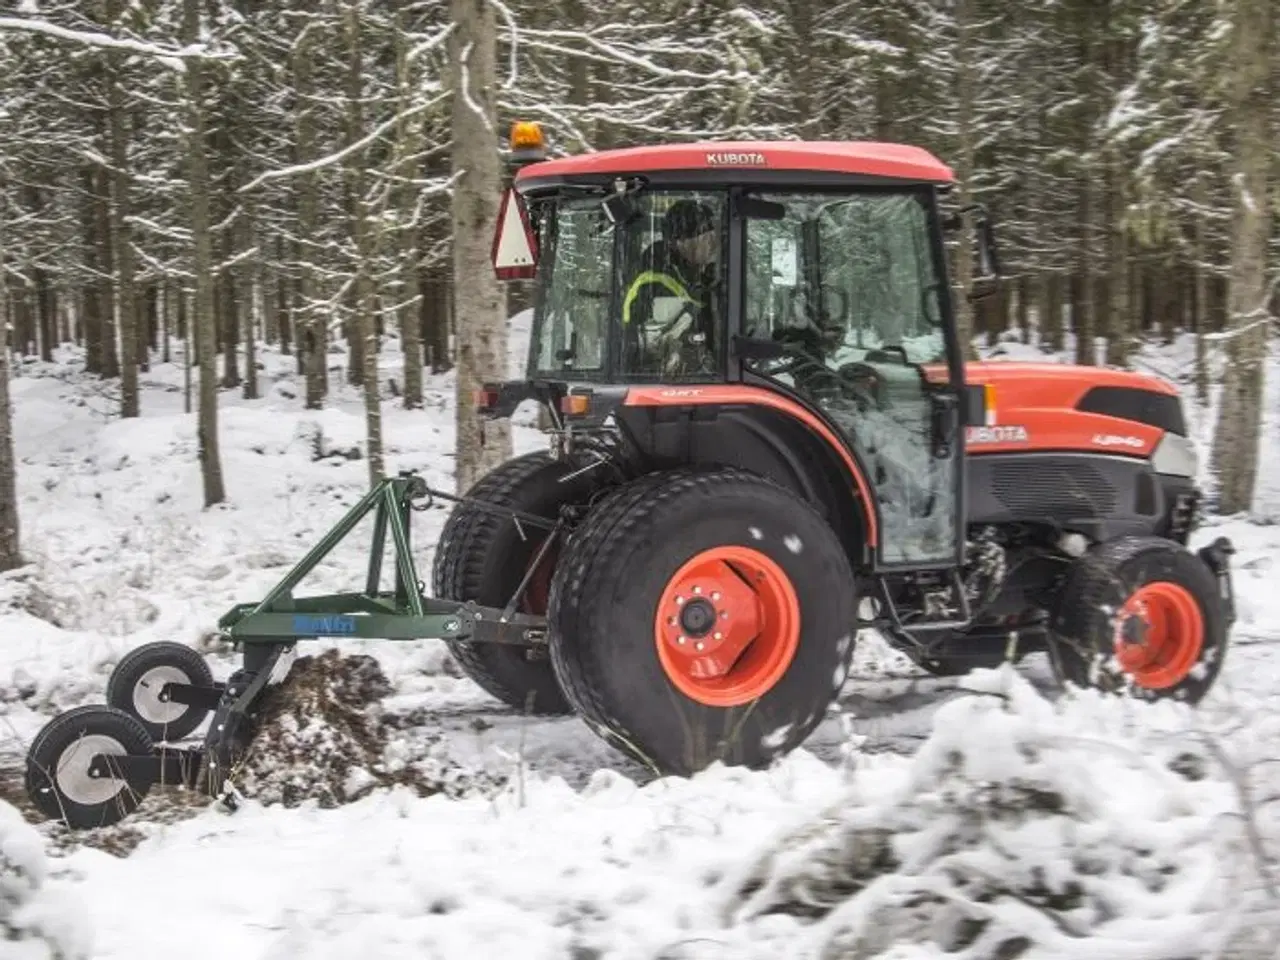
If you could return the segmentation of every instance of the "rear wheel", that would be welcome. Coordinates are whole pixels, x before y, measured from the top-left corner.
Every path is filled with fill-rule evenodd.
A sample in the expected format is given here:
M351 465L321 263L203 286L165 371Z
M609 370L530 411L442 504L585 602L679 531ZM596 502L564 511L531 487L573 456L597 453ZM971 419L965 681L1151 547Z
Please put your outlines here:
M548 532L516 523L511 517L464 502L457 505L445 525L437 546L433 568L433 594L440 599L470 601L486 606L503 607L510 601ZM461 669L480 687L505 704L535 714L554 715L571 713L545 651L494 644L471 644L461 641L447 641L448 648ZM479 480L467 493L468 498L555 520L562 503L586 502L597 487L599 470L589 470L569 478L584 465L574 461L558 461L541 451L509 460ZM519 607L524 613L545 615L551 575L559 552L555 544L533 574Z
M620 750L662 773L692 774L714 762L759 767L799 746L821 721L845 681L855 642L856 585L846 556L833 530L813 508L771 482L741 470L683 470L649 476L611 493L596 506L569 542L552 584L549 618L553 664L568 699L594 730Z
M1124 537L1097 546L1077 561L1058 600L1050 643L1050 657L1061 681L1149 699L1171 698L1194 704L1208 692L1222 668L1227 645L1227 622L1219 599L1216 578L1202 560L1176 543L1159 538Z

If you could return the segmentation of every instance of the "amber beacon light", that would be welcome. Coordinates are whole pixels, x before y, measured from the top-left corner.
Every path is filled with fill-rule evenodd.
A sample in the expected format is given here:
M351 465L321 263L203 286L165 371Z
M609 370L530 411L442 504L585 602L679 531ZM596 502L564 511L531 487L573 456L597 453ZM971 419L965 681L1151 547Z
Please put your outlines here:
M509 137L509 144L512 154L512 159L518 162L526 162L540 160L545 157L545 145L543 133L539 124L531 121L517 121L512 124Z

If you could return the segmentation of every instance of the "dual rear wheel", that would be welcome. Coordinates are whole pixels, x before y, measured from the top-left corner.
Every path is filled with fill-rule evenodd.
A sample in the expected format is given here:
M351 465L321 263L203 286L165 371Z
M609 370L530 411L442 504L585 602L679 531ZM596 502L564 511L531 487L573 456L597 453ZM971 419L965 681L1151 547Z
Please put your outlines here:
M595 500L583 522L531 582L551 574L545 605L550 637L550 660L533 659L521 649L455 644L454 657L479 685L513 707L544 713L575 712L612 745L660 773L689 774L716 762L761 767L801 744L823 719L846 677L855 642L856 597L852 570L834 531L814 509L771 481L736 469L683 469L653 474L603 491L589 470L574 476L574 468L536 454L511 460L482 480L470 495L552 518L561 503ZM540 542L525 528L523 540L510 519L463 504L452 515L438 549L433 579L437 596L503 606L518 585ZM533 594L524 609L540 613L541 597Z

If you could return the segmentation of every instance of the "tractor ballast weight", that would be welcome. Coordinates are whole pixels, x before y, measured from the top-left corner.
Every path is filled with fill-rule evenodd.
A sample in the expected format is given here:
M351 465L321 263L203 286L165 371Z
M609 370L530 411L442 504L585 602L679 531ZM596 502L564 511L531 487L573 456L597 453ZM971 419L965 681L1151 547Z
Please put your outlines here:
M879 143L713 143L644 147L547 160L539 127L517 124L511 142L515 181L503 197L492 252L499 278L534 280L535 300L526 377L485 384L474 399L478 417L508 417L526 400L540 405L550 449L504 462L459 498L433 491L412 474L379 483L266 598L228 610L218 629L244 651L243 668L217 685L199 655L176 643L147 644L122 659L108 685L108 706L77 708L51 720L28 751L27 792L43 814L82 828L117 821L156 783L183 783L220 796L270 688L286 678L297 639L312 638L444 639L461 669L498 700L519 711L580 716L597 734L656 773L691 774L716 761L760 768L805 742L841 692L861 629L874 629L931 674L957 674L1046 650L1063 683L1198 703L1220 674L1234 615L1227 540L1188 550L1200 503L1195 456L1176 388L1157 377L1101 368L1010 362L966 363L953 310L944 234L975 211L943 212L952 171L921 148ZM364 592L295 598L300 579L371 510L376 528ZM418 580L409 537L410 514L434 496L456 501L437 545L430 594ZM989 219L976 210L972 297L994 289L999 264ZM212 710L210 727L199 747L154 745L192 732ZM394 590L379 591L386 539L396 554Z

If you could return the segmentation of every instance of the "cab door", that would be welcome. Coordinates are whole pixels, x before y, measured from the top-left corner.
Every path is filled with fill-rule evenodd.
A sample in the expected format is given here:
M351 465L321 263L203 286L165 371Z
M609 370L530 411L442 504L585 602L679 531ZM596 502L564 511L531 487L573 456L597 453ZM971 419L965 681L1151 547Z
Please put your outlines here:
M782 219L747 220L745 333L755 338L768 337L785 345L784 356L751 367L775 379L823 412L859 456L874 492L880 532L876 565L881 568L947 568L960 564L963 548L963 465L959 418L962 366L951 329L940 245L935 242L933 198L928 191L905 190L901 192L769 193L762 198L785 206Z

